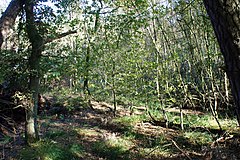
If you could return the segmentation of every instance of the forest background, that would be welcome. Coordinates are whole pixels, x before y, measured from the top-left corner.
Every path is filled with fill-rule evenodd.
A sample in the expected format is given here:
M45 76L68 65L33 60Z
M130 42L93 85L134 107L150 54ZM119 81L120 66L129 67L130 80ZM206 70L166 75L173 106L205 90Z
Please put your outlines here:
M92 107L92 101L104 101L112 104L112 110L115 116L118 106L123 106L131 111L140 106L145 109L152 119L161 119L167 124L171 121L178 122L183 130L185 125L183 110L187 109L209 113L216 122L219 129L223 128L218 118L229 118L234 120L230 122L236 126L237 122L233 117L235 114L234 101L230 88L223 57L207 12L202 1L198 0L188 1L179 0L163 1L151 0L147 1L143 0L135 1L128 0L120 1L93 0L89 1L74 1L62 0L49 3L39 2L34 5L34 10L33 23L27 18L28 10L21 10L14 26L8 33L4 40L1 50L0 82L6 85L7 90L26 92L34 88L38 91L33 93L33 105L36 105L38 93L49 95L53 93L66 95L76 94L83 98L87 106ZM36 50L41 49L39 53L39 61L35 63L31 56L34 49L34 38L31 39L31 27L33 27L42 42ZM173 108L179 110L179 117L173 120L171 116L166 111ZM29 87L29 78L34 77L40 85ZM74 110L76 105L65 105L68 110ZM3 12L7 6L7 1L1 6Z

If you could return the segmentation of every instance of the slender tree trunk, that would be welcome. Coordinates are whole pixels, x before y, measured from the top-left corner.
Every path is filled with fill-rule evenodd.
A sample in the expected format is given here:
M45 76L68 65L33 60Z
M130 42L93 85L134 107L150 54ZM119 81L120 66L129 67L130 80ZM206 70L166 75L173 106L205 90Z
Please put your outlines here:
M6 38L10 31L13 26L14 26L16 18L20 12L21 10L20 0L12 0L5 11L2 15L0 19L0 50L7 47L8 46L4 46L3 48L3 43L6 39Z
M85 64L86 62L85 69L84 82L83 87L84 93L88 93L86 94L91 95L89 88L89 69L91 64L90 63L90 48L91 42L89 38L88 40L88 44L89 42L87 49L86 55L86 59ZM96 33L98 29L99 25L99 19L100 15L99 14L101 10L101 8L99 8L96 14L96 17L94 27L94 33ZM102 6L102 2L100 0L100 2Z
M220 48L225 60L226 72L230 81L231 88L235 103L236 113L239 126L240 124L240 56L240 15L239 17L240 9L240 0L203 0L207 11L210 17L215 33L220 46Z
M85 66L84 79L83 89L85 94L91 95L89 88L89 75L90 61L90 46L87 47L86 55L85 64L86 62Z
M26 140L28 144L35 142L39 139L38 135L37 124L37 112L38 102L39 82L39 78L40 80L39 73L40 60L43 47L44 45L42 36L39 33L36 27L35 22L33 9L34 7L34 1L32 0L26 0L25 4L26 20L26 31L32 47L31 54L29 58L29 63L30 77L29 90L31 95L32 101L31 105L30 105L26 111L26 128L25 132L26 136Z

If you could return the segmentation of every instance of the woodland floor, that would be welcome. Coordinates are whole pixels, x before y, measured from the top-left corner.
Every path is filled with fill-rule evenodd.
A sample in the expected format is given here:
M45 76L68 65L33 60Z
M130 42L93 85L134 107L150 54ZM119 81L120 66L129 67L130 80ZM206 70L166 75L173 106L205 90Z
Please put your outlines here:
M30 147L24 146L23 135L23 124L18 127L21 132L7 143L1 145L0 155L2 160L33 159L53 160L55 158L47 158L40 154L50 152L59 154L57 159L73 159L96 160L115 159L146 160L152 160L167 159L171 160L190 159L226 159L230 160L239 159L240 144L239 136L219 138L208 144L197 144L183 137L183 132L179 129L174 129L158 126L146 121L135 121L135 123L128 122L124 123L117 120L114 117L110 109L103 103L94 102L93 105L94 110L87 108L82 108L77 111L75 111L69 115L51 116L42 117L39 121L41 141L38 145ZM130 117L129 110L118 107L116 117ZM67 154L68 158L64 158ZM27 155L32 152L32 155ZM40 146L44 143L43 147ZM49 145L44 147L45 144Z

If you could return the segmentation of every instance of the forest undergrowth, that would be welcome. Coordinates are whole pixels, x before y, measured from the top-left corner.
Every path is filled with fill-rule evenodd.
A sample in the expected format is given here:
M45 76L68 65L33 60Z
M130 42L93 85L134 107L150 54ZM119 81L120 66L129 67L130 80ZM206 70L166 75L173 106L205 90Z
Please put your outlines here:
M166 110L168 116L169 122L168 126L165 125L159 110L152 111L143 109L145 107L134 107L134 109L124 106L118 106L115 118L111 104L104 102L91 101L92 109L82 102L79 97L73 96L55 102L55 107L60 104L67 109L55 110L42 110L40 114L39 129L41 140L31 146L24 145L23 124L18 126L19 135L5 137L5 141L1 141L1 159L14 160L20 159L25 160L30 160L39 159L43 160L90 159L107 159L111 160L122 159L126 160L143 159L224 159L239 159L239 130L236 126L236 121L226 118L219 118L222 130L219 129L217 124L212 116L206 113L184 109L184 130L181 129L178 108ZM154 117L154 121L151 117Z

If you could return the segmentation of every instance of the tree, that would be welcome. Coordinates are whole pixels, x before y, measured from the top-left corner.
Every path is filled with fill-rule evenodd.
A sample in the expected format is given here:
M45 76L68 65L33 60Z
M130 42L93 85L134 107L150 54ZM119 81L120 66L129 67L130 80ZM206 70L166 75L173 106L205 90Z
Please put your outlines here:
M216 44L210 22L205 16L206 12L204 6L198 1L187 2L180 0L168 1L168 5L162 5L157 1L134 1L130 0L122 1L87 1L81 2L65 0L60 2L54 1L59 8L58 13L51 18L51 13L39 3L47 0L12 0L8 8L1 18L0 25L0 46L5 38L3 34L4 29L3 24L7 24L8 30L12 27L21 7L24 6L22 17L25 38L22 43L30 45L26 53L28 58L28 67L27 71L30 95L32 102L27 113L26 131L33 130L33 134L29 132L31 139L37 139L37 131L35 131L37 95L39 88L40 70L44 65L63 75L71 76L76 73L76 79L84 79L77 82L83 82L83 89L90 95L109 95L110 100L112 99L115 106L120 99L127 99L131 102L136 99L139 103L149 101L150 108L162 105L168 107L176 105L195 107L214 106L214 112L217 112L218 100L223 99L221 92L226 92L222 80L223 71L219 69L223 62L222 58L218 56L219 50ZM239 31L238 2L232 0L212 2L204 0L205 5L209 13L225 59L228 74L236 102L238 119L240 122L240 104L239 63ZM70 37L68 41L57 42L58 47L52 44L44 45L76 31L70 31L60 34L56 33L60 25L65 29L67 23L72 20L70 27L82 31L75 37ZM64 50L63 61L60 56ZM54 63L58 58L59 64ZM40 60L43 54L45 59ZM44 71L49 73L49 68ZM108 98L104 96L104 101Z
M39 91L40 73L40 63L42 52L44 49L44 45L53 41L56 39L59 39L66 36L77 32L72 30L62 33L55 33L57 32L46 33L45 31L51 28L45 28L49 25L45 25L49 19L44 18L44 14L36 12L38 6L40 1L36 0L27 0L23 1L19 0L12 0L11 2L2 16L0 20L0 32L1 30L0 39L0 47L5 39L10 29L14 26L16 19L18 15L21 10L26 12L21 16L25 16L23 19L25 20L24 24L25 26L24 28L30 43L28 61L29 80L28 81L28 90L23 92L28 93L29 99L29 103L27 103L25 107L26 109L26 122L25 127L26 142L29 144L35 142L39 139L38 134L37 118L38 98ZM54 13L49 13L48 17L50 17L49 15ZM39 16L41 16L40 20L38 20ZM49 8L42 8L46 10Z
M23 1L17 0L12 0L4 13L1 17L0 22L0 46L1 48L3 43L6 39L6 37L10 30L14 25L17 17L23 6L25 6L26 18L26 31L30 40L30 42L32 46L30 57L28 60L29 63L30 77L29 89L32 93L32 97L33 103L29 103L29 106L26 106L26 129L25 131L27 144L35 141L38 139L37 124L37 111L38 99L39 77L39 68L40 56L43 49L43 39L40 35L36 28L33 9L34 5L34 1L30 0ZM3 48L7 48L7 46Z
M38 99L39 89L40 73L39 75L40 60L43 49L44 43L43 38L36 26L35 20L34 9L35 2L32 0L26 0L25 3L24 7L26 14L26 31L31 44L31 51L30 56L28 60L29 65L30 75L29 89L32 101L28 107L27 105L26 112L26 126L25 131L26 139L27 143L31 143L37 141L39 137L38 138L37 123L37 117Z
M240 56L240 19L239 15L240 11L240 0L204 0L204 4L209 15L220 47L222 53L224 57L226 68L225 68L229 79L235 103L235 107L237 118L238 123L240 126Z
M20 0L12 0L8 6L6 10L1 17L0 22L0 50L1 50L3 42L6 40L6 36L9 34L9 30L14 26L15 22L16 19L21 9Z
M43 50L44 50L44 45L56 39L57 39L61 38L70 34L76 33L76 31L70 31L63 33L55 35L51 38L44 38L44 32L37 25L35 17L36 17L36 12L34 12L34 7L36 7L37 1L31 0L25 0L24 8L26 15L26 32L31 45L30 58L29 56L28 63L29 67L28 68L30 72L29 81L29 89L31 101L30 105L26 107L26 129L25 127L26 142L29 144L35 142L39 139L38 132L37 118L38 102L39 89L40 81L40 62Z

